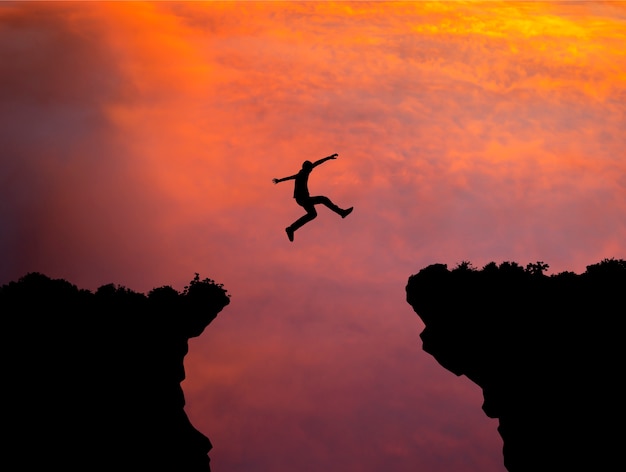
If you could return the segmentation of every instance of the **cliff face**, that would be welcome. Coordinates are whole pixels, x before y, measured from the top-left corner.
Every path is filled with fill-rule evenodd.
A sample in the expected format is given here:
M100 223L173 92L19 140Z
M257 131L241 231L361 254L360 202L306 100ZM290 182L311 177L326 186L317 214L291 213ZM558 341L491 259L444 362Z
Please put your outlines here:
M621 328L626 311L626 261L610 259L587 267L586 272L580 275L568 272L550 276L543 275L543 264L531 264L525 269L515 263L489 264L481 270L472 269L470 264L464 263L452 270L441 264L428 266L409 278L406 288L407 301L426 325L421 334L423 349L454 374L466 376L483 389L483 410L490 417L499 419L498 430L503 440L504 466L511 472L586 470L612 470L609 464L622 462L621 428L623 424L621 376L623 372L624 344Z
M181 294L167 285L153 290L146 296L118 286L108 285L101 287L94 293L82 290L64 280L53 280L42 274L32 273L0 288L0 304L5 350L5 412L3 416L5 470L51 470L56 468L74 470L94 470L209 471L210 440L193 427L184 410L185 401L181 383L185 377L183 361L188 349L188 339L200 335L205 328L231 300L222 286L208 279L202 280L197 276Z

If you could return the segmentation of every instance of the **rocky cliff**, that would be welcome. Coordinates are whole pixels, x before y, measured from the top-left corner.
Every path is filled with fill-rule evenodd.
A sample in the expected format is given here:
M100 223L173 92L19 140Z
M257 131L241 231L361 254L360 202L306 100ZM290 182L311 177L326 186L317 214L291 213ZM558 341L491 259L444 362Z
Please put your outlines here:
M147 296L113 284L103 286L93 293L79 288L64 280L54 280L42 274L31 273L0 288L0 312L3 326L4 362L3 470L95 470L210 471L210 442L208 438L193 427L184 410L185 401L181 383L185 377L183 361L188 349L188 339L200 335L205 328L231 300L222 286L209 279L200 280L198 274L181 293L168 286L155 288Z
M503 440L503 458L506 469L511 472L587 470L611 470L622 461L623 393L622 382L624 351L622 325L626 312L626 260L607 259L588 267L582 275L569 272L548 276L543 273L549 267L541 262L522 267L516 263L488 264L479 271L465 261L450 271L444 264L431 265L410 276L406 288L407 301L426 325L420 335L424 351L430 354L444 367L458 376L464 375L482 388L484 401L482 407L486 415L499 420L498 430Z

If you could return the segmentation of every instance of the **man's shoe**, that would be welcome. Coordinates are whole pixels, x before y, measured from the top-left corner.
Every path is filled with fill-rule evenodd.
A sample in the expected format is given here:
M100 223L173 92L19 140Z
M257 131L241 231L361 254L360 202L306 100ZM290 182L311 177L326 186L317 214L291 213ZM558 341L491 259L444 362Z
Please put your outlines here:
M294 238L294 230L289 227L287 227L286 230L287 235L290 241L293 242Z
M342 218L344 218L350 214L353 210L353 207L351 207L347 209L342 211L342 215L341 213Z

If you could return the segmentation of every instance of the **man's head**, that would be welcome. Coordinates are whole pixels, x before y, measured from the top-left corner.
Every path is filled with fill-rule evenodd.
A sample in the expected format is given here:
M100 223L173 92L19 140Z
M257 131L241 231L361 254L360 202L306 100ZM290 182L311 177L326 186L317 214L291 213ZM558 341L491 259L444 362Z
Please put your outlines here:
M308 160L305 160L302 165L302 169L310 170L313 166L312 162Z

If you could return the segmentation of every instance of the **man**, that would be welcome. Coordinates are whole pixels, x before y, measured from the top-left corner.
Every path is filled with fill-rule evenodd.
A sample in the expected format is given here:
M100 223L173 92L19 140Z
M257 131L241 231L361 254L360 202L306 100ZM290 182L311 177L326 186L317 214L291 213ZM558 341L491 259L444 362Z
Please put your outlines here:
M294 234L296 230L318 216L314 205L322 204L339 215L344 218L353 211L353 207L346 209L342 209L336 205L327 196L310 196L308 188L308 177L312 170L317 166L329 160L338 158L338 154L336 154L320 159L316 162L306 161L303 162L301 170L296 174L279 179L275 178L272 180L274 184L288 180L295 179L294 188L294 197L297 203L306 210L306 214L286 228L286 232L290 241L294 241Z

